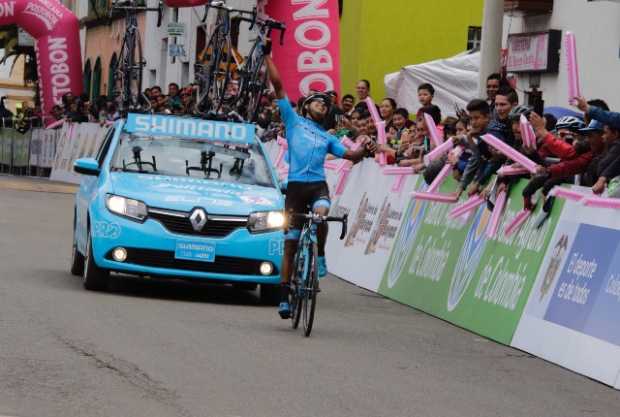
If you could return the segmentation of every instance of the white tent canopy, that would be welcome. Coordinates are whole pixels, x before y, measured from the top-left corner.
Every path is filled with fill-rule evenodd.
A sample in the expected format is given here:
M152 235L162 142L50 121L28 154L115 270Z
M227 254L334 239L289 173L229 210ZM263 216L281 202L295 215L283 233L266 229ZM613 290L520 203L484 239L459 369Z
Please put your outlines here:
M453 57L405 67L398 72L386 75L384 79L387 95L395 99L400 107L405 107L413 114L420 106L417 96L417 87L424 83L431 83L435 89L435 94L433 102L441 108L442 116L455 115L455 105L464 108L469 101L478 95L478 78L480 62L480 52L470 53L464 53Z

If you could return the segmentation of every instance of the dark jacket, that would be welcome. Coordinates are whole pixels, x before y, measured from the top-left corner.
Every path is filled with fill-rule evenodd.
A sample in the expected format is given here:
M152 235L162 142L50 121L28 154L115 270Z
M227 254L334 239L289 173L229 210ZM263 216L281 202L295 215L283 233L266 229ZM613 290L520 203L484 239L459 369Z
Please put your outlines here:
M591 118L600 122L606 125L611 126L616 129L620 129L620 113L607 111L604 110L595 106L590 106L587 114Z
M597 170L597 177L604 177L610 180L615 177L620 175L620 140L616 140L613 144L611 144L605 152L598 165Z

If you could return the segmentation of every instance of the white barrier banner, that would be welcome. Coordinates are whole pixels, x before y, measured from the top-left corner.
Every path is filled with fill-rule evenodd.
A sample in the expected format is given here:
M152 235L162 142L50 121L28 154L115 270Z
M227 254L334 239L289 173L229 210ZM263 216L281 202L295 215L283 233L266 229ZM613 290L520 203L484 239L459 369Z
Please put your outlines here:
M575 202L567 201L521 319L512 341L513 346L620 389L620 218L614 209L589 208Z
M37 128L32 130L32 136L30 146L30 165L42 168L51 168L54 162L57 142L61 132L61 129L45 129Z
M61 129L60 135L57 143L55 160L52 167L51 180L67 182L79 184L81 176L73 171L73 164L76 159L84 157L94 157L108 130L95 123L85 123L77 124L65 123Z
M414 188L418 180L418 176L408 176L401 192L390 191L397 177L383 175L381 168L374 160L367 159L355 166L349 176L347 184L342 195L338 196L332 195L332 204L331 215L338 216L349 213L348 232L343 242L339 240L340 226L336 224L331 225L326 252L329 271L334 274L361 287L376 292L379 286L405 210L411 198L410 193ZM329 185L333 195L335 187Z

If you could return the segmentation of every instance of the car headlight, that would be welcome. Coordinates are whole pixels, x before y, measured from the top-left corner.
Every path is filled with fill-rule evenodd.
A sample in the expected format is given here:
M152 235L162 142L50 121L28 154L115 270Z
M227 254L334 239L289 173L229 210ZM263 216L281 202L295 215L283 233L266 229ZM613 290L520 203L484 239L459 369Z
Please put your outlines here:
M248 222L248 228L253 232L257 232L280 229L284 227L285 221L285 217L283 212L279 211L270 211L268 212L257 212L250 214Z
M110 212L122 216L139 221L143 221L146 219L148 212L147 207L144 202L115 195L107 195L106 200L106 206Z

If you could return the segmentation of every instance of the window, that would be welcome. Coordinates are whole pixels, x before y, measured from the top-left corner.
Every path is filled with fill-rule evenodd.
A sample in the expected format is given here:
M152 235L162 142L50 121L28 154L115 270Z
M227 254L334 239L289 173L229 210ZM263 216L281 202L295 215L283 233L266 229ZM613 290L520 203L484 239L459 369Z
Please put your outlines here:
M94 100L98 98L101 94L101 61L99 57L98 57L95 64L93 71L92 80L92 92L91 99Z
M101 167L108 152L112 139L114 136L115 129L111 128L102 142L98 151L97 154L96 158L100 167Z
M84 69L83 78L84 93L89 95L90 97L91 85L91 78L92 74L91 65L90 59L87 59Z
M108 76L108 87L107 96L112 97L114 93L115 86L115 82L114 81L117 64L117 55L115 52L111 57Z
M471 26L468 28L467 45L467 50L479 50L481 47L481 42L482 28L480 27Z

